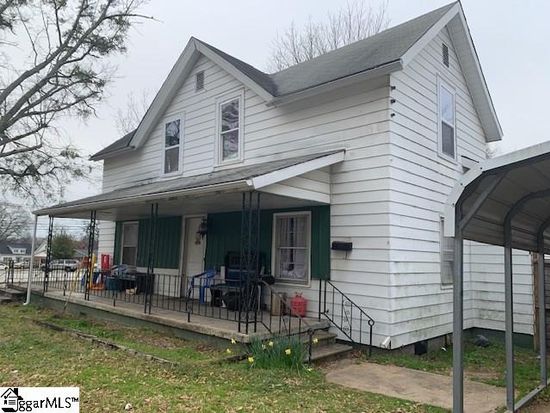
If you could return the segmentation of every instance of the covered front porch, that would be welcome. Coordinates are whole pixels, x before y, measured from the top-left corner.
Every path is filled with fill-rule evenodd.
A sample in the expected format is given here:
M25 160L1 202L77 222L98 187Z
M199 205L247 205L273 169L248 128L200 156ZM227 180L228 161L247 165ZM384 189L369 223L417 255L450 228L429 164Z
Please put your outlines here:
M50 227L45 270L30 269L29 289L47 298L90 307L183 325L189 329L221 337L237 337L246 343L254 337L264 338L270 335L306 334L329 326L325 318L321 319L321 281L330 277L330 179L328 167L343 159L343 152L337 152L217 172L201 176L168 180L124 189L37 211L36 216L49 216ZM76 271L52 267L51 244L54 220L59 218L89 219L89 241L88 260ZM290 291L303 293L310 301L307 311L291 311ZM99 256L94 258L93 250L97 227L99 227Z

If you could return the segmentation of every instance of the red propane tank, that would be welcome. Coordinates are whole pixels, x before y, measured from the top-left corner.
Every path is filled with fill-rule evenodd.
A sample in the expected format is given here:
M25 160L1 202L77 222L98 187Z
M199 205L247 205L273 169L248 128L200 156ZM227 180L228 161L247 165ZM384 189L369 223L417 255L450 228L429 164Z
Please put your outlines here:
M303 317L305 317L307 312L307 299L303 298L301 293L295 293L295 296L290 300L291 310L292 315L297 315Z

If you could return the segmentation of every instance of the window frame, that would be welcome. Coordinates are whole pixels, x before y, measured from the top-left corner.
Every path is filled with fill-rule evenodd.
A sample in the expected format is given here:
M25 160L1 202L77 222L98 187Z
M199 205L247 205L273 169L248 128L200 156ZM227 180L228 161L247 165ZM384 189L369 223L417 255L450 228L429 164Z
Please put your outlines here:
M438 152L439 156L456 163L458 158L457 150L458 148L457 141L456 118L456 89L442 79L439 75L437 78L437 116L438 122L437 126L438 134ZM449 92L453 100L453 123L451 126L448 121L443 120L442 115L441 92L442 88ZM453 128L454 157L448 154L443 151L443 137L442 122Z
M442 42L442 48L441 46L442 54L442 63L444 67L449 68L450 68L450 49L448 45L444 42ZM446 50L447 63L445 63L445 52Z
M454 278L455 259L454 254L454 241L451 249L446 248L446 239L454 239L451 237L445 237L444 232L444 226L445 222L443 216L440 216L440 243L439 247L440 259L440 283L442 288L450 288L453 286ZM443 272L443 265L446 260L451 262L451 272L450 277L444 277ZM450 252L452 259L448 260L445 259L445 254L447 254Z
M216 135L215 137L216 141L215 145L216 161L217 166L229 165L243 162L243 153L244 145L243 141L244 131L244 91L242 88L241 90L220 96L216 101ZM233 159L223 160L223 154L222 123L221 109L223 105L234 100L238 100L239 110L238 123L239 121L238 134L238 150L237 157Z
M124 221L126 222L122 222L121 232L120 251L119 263L120 265L125 264L123 261L125 244L124 243L124 233L125 235L124 227L128 225L135 225L137 229L137 238L135 248L135 266L137 267L138 260L139 238L139 221ZM130 265L132 264L128 264L126 265Z
M185 120L184 119L184 113L180 113L175 115L164 118L164 122L163 122L161 143L162 149L161 176L168 177L180 174L183 170L183 151L184 129ZM169 123L178 120L180 121L180 129L179 144L168 147L165 146L166 134L166 125ZM175 171L165 172L166 156L167 150L178 147L178 169Z
M200 70L195 73L195 92L199 92L204 91L205 87L205 72L204 70ZM199 76L203 77L202 78L202 83L199 88Z
M310 287L311 283L311 272L312 242L311 244L312 236L312 216L311 211L287 211L289 212L273 213L272 232L271 270L271 273L275 280L281 284L304 287ZM307 232L306 236L307 248L307 272L305 282L298 282L294 279L289 279L281 278L281 276L276 274L277 262L277 218L282 217L298 217L301 216L307 216Z

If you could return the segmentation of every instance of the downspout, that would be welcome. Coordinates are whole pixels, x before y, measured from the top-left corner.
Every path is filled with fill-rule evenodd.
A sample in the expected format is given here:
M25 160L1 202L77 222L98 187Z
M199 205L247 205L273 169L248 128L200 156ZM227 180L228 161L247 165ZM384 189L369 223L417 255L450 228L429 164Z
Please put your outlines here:
M28 275L27 291L27 295L26 300L23 305L25 306L30 304L31 296L31 292L32 280L34 265L34 260L35 246L37 230L38 215L35 215L35 219L31 247L31 256Z

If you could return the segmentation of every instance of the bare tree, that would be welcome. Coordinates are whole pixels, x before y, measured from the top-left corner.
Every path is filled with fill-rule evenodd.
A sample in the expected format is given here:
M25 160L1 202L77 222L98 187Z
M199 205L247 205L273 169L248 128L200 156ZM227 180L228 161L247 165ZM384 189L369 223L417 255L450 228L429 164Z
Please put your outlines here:
M149 106L151 101L149 92L144 90L138 99L132 91L128 94L125 108L117 111L115 122L117 128L122 135L124 135L136 129Z
M20 239L28 236L31 223L31 217L29 212L19 206L7 203L0 203L0 242L1 242L11 239Z
M316 22L311 19L301 28L297 28L293 21L283 34L276 37L272 46L272 54L269 64L269 68L274 71L278 71L313 58L338 48L373 35L388 27L389 21L387 14L387 0L380 3L378 7L366 4L364 0L356 0L333 13L329 13L325 22Z
M114 68L107 63L108 58L126 51L126 41L130 27L144 17L136 12L145 0L0 0L0 186L19 193L34 195L39 190L51 195L70 179L87 175L87 166L77 150L64 142L60 134L59 120L66 116L86 118L95 113L94 107L102 100L104 91L114 72Z

